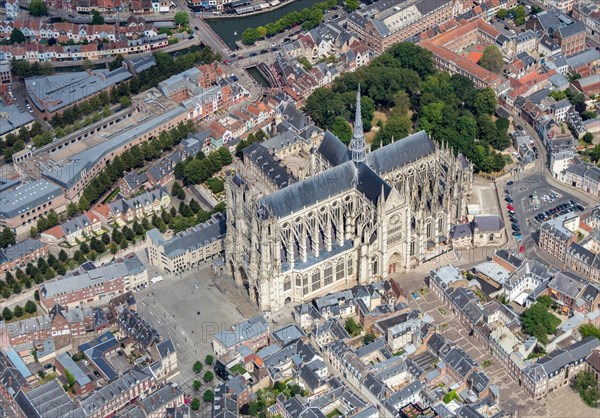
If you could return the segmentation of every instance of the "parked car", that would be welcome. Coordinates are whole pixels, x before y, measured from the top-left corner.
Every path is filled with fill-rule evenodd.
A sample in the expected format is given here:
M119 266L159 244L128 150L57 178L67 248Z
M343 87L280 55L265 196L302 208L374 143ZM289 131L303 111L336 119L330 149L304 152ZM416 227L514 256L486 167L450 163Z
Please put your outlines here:
M514 184L514 181L509 181L505 184L508 186L510 186Z

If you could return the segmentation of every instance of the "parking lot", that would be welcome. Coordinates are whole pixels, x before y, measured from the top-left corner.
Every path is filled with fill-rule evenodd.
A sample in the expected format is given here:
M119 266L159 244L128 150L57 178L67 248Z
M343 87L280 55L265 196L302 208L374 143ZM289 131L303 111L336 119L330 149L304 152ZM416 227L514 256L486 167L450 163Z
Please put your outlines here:
M572 200L584 208L583 203L573 196L548 184L542 172L534 170L520 175L509 178L506 182L498 186L501 196L506 198L506 190L510 193L511 201L504 201L505 217L508 237L510 242L514 242L516 247L523 246L528 255L535 250L538 232L541 221L535 218L538 214L552 210L560 205L567 204ZM508 204L512 207L514 215L509 212ZM520 237L511 234L514 232L520 232ZM518 230L513 227L512 223L516 223Z

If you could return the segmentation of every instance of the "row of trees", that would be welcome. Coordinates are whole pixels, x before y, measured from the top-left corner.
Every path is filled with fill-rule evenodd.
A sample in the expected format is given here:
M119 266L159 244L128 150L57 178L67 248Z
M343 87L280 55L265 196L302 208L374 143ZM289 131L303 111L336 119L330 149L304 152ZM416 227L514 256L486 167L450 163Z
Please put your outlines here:
M11 162L13 154L24 149L30 138L34 138L43 133L43 126L36 120L29 129L23 126L15 133L12 132L6 135L4 141L0 140L0 153L2 153L5 162Z
M191 133L196 132L196 125L191 121L180 124L169 131L163 131L158 138L154 138L139 145L134 146L119 156L115 157L90 183L84 190L82 195L86 200L90 204L94 203L98 198L111 189L114 183L124 175L124 173L134 168L139 168L143 166L145 161L150 161L159 157L162 152L170 149ZM86 210L89 208L80 206L79 210Z
M54 115L50 122L51 126L54 128L62 127L73 124L86 116L91 115L101 109L110 104L110 97L108 93L104 91L78 105L76 104L66 110L61 114Z
M12 311L7 307L4 308L2 312L2 319L5 321L9 321L15 318L19 319L26 313L33 313L37 311L37 306L35 302L28 300L24 307L17 305Z
M260 26L256 28L249 28L244 31L242 35L242 42L247 45L252 45L257 41L285 31L293 26L301 25L303 30L311 30L322 22L325 12L334 8L338 5L338 0L326 0L304 9L300 11L294 11L287 14L275 22L270 23L264 26ZM351 5L356 6L355 2L351 1Z
M460 152L473 162L475 171L492 172L501 170L506 163L504 157L494 150L503 150L511 144L507 134L508 120L492 118L497 104L494 91L488 88L479 91L468 78L458 75L452 76L434 69L430 52L411 43L400 43L394 45L367 66L344 74L335 80L331 89L326 88L316 89L306 102L304 109L321 128L330 129L344 141L348 143L352 131L345 121L353 117L354 96L359 84L362 95L361 112L366 130L370 130L374 109L389 113L387 124L380 123L380 128L372 143L374 148L388 144L393 140L400 140L417 129L425 129L435 140L445 140L456 152Z
M0 280L0 292L3 298L8 298L13 294L20 294L24 288L30 289L33 285L42 283L46 280L54 278L57 274L64 275L68 269L74 266L75 262L71 260L65 250L61 249L57 257L51 254L45 259L41 257L34 263L29 261L24 270L18 267L13 276L13 272L6 272L4 280Z
M527 14L527 11L523 5L519 5L509 10L505 9L499 9L495 16L502 20L506 19L508 17L513 18L516 26L524 25ZM532 12L533 14L533 9Z

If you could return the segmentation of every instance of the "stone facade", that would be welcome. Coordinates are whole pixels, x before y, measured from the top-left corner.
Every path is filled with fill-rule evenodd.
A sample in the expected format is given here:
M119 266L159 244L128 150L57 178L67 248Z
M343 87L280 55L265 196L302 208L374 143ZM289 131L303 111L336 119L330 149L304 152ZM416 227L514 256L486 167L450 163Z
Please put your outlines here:
M350 149L330 132L304 137L297 158L269 162L278 175L277 186L261 184L257 176L242 170L227 177L227 231L225 246L227 267L239 285L243 285L262 310L277 310L290 303L296 304L333 291L349 288L359 283L368 283L388 278L390 273L408 270L445 250L451 226L466 216L466 203L471 192L472 165L463 158L458 158L445 146L438 147L423 131L366 154L360 110L356 116L352 143ZM309 161L299 162L303 154L309 154ZM359 97L356 109L361 109Z

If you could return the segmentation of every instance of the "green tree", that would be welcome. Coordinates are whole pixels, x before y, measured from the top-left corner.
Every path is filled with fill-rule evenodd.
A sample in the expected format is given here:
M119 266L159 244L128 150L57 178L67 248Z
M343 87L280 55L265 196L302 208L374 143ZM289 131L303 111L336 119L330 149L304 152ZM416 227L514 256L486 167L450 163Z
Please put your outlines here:
M553 305L553 301L551 297L547 295L541 295L543 296L539 296L536 301L542 304L547 308L549 308Z
M89 200L84 196L81 196L80 200L79 198L78 207L79 211L83 212L89 209L90 205L90 204Z
M333 123L331 128L331 132L339 138L346 145L350 144L352 136L352 130L350 126L344 119L340 117L336 117Z
M519 26L524 24L525 22L525 18L527 13L525 8L523 5L519 5L512 9L511 10L512 14L513 13L514 17L514 21L515 25Z
M593 140L593 134L590 132L586 132L581 139L582 141L583 142L587 144L591 144Z
M10 44L18 43L19 44L26 42L26 38L22 31L16 28L14 28L11 33L9 40Z
M174 18L174 22L179 26L177 27L186 26L189 24L189 16L187 12L183 11L179 11L175 13Z
M27 301L24 308L27 313L33 313L37 311L37 307L36 303L30 300L28 301Z
M196 374L200 373L203 367L202 362L198 361L196 361L193 365L193 370Z
M112 255L116 254L118 250L117 244L115 242L111 242L109 246L109 250Z
M110 238L107 232L104 232L101 236L101 240L103 244L108 245L110 242Z
M200 399L196 397L192 400L190 407L191 409L195 411L199 409L200 407Z
M212 402L214 398L214 395L213 391L209 389L204 392L203 397L204 402L208 403Z
M39 17L41 16L45 16L47 13L47 8L45 2L42 0L31 0L29 7L29 12L30 10L31 15Z
M574 385L576 389L579 393L581 398L588 406L596 408L598 407L598 403L600 400L600 388L597 381L596 377L594 373L590 371L583 371L578 373L575 379Z
M503 65L503 57L502 53L499 48L494 45L489 45L484 48L483 54L478 64L485 68L494 73L499 74Z
M496 97L494 91L490 88L484 88L478 92L475 101L475 105L478 114L494 115L497 105Z
M91 25L101 25L105 24L105 22L104 18L99 11L94 9L94 10L91 11L92 19Z
M0 248L5 248L9 245L13 245L17 242L16 241L15 235L12 230L6 227L4 227L0 235Z
M131 101L129 97L127 96L122 96L120 100L120 105L122 108L126 108L131 106Z
M370 332L363 337L363 344L366 345L367 345L375 341L376 338L374 334Z
M214 374L210 371L206 371L203 376L203 381L206 383L212 382L214 378Z
M345 0L345 8L350 12L352 12L356 10L360 7L360 1L358 0Z
M36 227L31 227L30 230L30 237L32 238L36 237L38 232Z
M14 308L13 313L16 318L19 318L23 316L23 308L19 305L18 305Z
M204 363L209 366L213 364L214 360L214 357L212 355L208 354L205 358Z
M247 28L242 34L242 42L246 45L252 45L255 43L258 38L258 34L256 29L254 28Z
M346 319L345 324L345 328L349 335L353 337L357 336L361 333L361 329L360 325L356 323L357 322L351 317Z
M194 391L197 392L201 388L202 384L199 380L194 380L192 386Z
M498 19L503 20L507 17L508 13L508 10L504 9L500 9L496 14L496 16Z
M557 327L561 321L556 316L549 312L544 300L535 303L525 310L523 312L521 316L523 331L529 335L535 336L541 344L546 344L547 340L547 335L555 333Z
M600 329L590 323L586 324L584 324L579 327L579 330L582 336L582 338L585 338L591 336L595 337L600 340Z
M79 247L80 250L82 254L88 254L90 251L90 249L87 243L86 242L82 242Z
M2 318L6 321L10 321L13 317L13 312L7 307L5 307L2 312Z
M58 255L58 259L63 263L67 261L69 257L68 256L68 255L64 249L61 249Z

